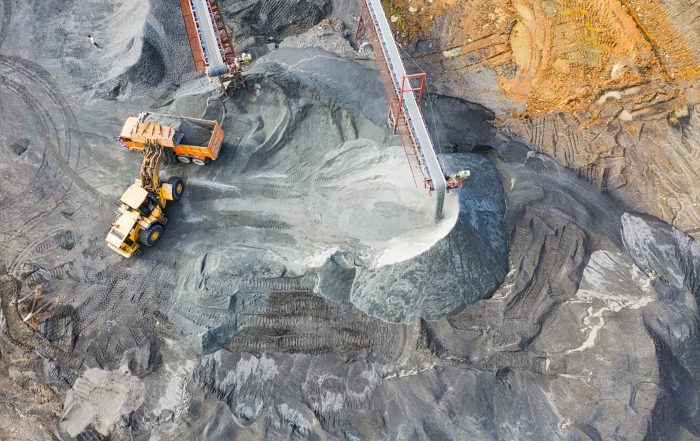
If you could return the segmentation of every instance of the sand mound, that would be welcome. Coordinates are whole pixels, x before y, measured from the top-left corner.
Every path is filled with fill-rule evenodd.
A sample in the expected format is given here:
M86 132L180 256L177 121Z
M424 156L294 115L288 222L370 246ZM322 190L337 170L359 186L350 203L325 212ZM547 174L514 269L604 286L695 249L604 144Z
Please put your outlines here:
M170 111L222 107L230 139L219 160L205 170L184 169L189 190L168 228L173 242L163 244L163 253L172 246L192 258L180 280L170 315L198 352L213 351L236 334L240 317L256 313L272 293L312 292L354 304L361 310L385 320L407 322L420 317L437 318L457 310L493 291L505 274L505 239L502 233L503 197L496 171L486 161L464 155L446 158L448 169L474 168L479 174L463 197L464 212L460 212L457 194L448 194L444 220L434 223L434 200L414 183L401 146L392 145L399 141L363 116L376 117L384 95L372 95L378 84L369 83L361 92L351 84L331 81L328 72L342 72L349 80L366 69L322 50L282 49L259 61L248 77L248 90L237 91L236 99L217 104L186 85L176 96ZM327 282L341 258L344 263L345 281ZM279 68L291 58L298 60L292 70ZM454 277L443 277L446 269L454 270ZM271 274L259 268L277 268ZM423 298L419 306L409 299Z
M191 55L184 36L184 25L179 9L174 7L165 7L161 1L146 1L124 0L114 12L102 22L105 26L99 30L103 40L103 49L94 53L103 73L106 65L110 69L101 76L97 74L99 95L109 99L122 99L138 93L150 92L159 85L176 80L183 74L190 77L194 75L190 59ZM130 23L125 32L124 23Z
M361 310L371 315L393 322L410 323L421 317L431 321L459 311L468 305L490 294L499 286L506 274L507 246L502 224L505 208L497 171L487 159L472 154L456 154L443 157L443 163L455 169L469 169L478 171L470 181L467 189L459 192L460 211L456 225L447 236L412 259L395 263L373 270L360 270L354 281L348 299ZM411 242L411 238L401 238L403 246Z
M343 21L334 18L332 19L326 19L314 26L303 34L290 36L286 38L280 43L280 47L318 47L341 56L354 57L355 52L350 43L350 37L351 33Z
M230 141L215 164L195 174L191 168L177 168L185 172L191 195L181 206L183 210L173 227L182 231L186 224L204 223L227 225L227 218L241 226L257 217L261 227L254 231L244 229L248 245L263 246L291 261L312 265L320 258L319 265L328 250L339 248L351 251L369 267L405 260L426 250L450 231L457 218L457 198L448 198L445 218L436 225L433 220L434 202L422 188L417 188L411 176L401 147L384 145L385 131L363 118L349 113L291 75L269 78L249 76L250 91L240 91L236 100L224 102L225 121L229 126ZM186 107L190 109L218 106L192 89L190 94L177 96L169 111L174 114ZM188 231L191 248L201 248L208 240L208 232ZM228 231L219 231L235 242L240 240L235 231ZM402 237L415 237L407 248ZM309 61L318 51L313 51L308 56ZM390 249L402 246L392 254Z
M159 0L120 0L108 3L96 0L88 0L78 2L55 2L40 5L34 11L22 6L12 11L17 17L30 16L32 38L19 36L16 43L13 35L8 36L7 45L15 43L20 47L29 45L28 50L37 54L37 58L57 58L64 71L87 94L112 100L151 94L161 85L178 81L182 75L193 77L194 72L180 8ZM55 41L58 34L62 37L61 44L46 44L47 40ZM94 48L87 36L91 34L101 49Z
M91 426L101 434L105 436L109 434L115 423L123 416L127 416L138 408L143 403L145 391L143 383L136 377L122 371L107 371L99 369L87 369L75 383L72 389L68 391L64 405L64 410L59 426L73 438Z

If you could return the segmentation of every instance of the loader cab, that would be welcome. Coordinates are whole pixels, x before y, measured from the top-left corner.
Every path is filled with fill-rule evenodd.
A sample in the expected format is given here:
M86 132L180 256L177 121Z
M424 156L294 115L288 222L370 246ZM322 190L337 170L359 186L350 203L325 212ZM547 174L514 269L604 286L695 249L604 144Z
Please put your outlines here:
M162 225L155 223L151 225L142 225L143 219L149 219L155 212L157 217L159 202L157 196L141 187L137 182L128 187L120 199L121 205L118 218L109 231L106 239L109 247L124 257L128 258L132 256L140 249L141 243L151 246L158 238L162 230Z
M155 209L158 205L158 200L156 196L136 184L132 184L124 193L121 198L121 202L130 208L136 211L143 216L149 216Z

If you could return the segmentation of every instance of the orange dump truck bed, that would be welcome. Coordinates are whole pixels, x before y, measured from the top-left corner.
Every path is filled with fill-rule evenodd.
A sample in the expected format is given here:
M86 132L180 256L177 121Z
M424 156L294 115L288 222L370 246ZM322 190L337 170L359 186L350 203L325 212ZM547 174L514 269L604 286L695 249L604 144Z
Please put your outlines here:
M175 155L182 162L194 162L200 165L209 160L216 160L219 154L224 135L222 128L218 121L198 119L161 114L148 113L135 117L129 117L126 121L118 138L120 145L131 150L143 150L145 142L151 140L164 147L172 148Z

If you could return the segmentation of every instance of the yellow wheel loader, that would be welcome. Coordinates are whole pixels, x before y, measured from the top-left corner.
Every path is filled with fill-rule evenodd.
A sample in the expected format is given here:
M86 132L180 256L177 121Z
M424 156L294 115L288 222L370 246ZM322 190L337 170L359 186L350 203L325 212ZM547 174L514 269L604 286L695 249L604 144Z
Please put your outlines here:
M157 243L161 236L168 221L164 213L165 208L168 201L176 201L180 199L184 190L184 184L182 179L178 177L172 177L166 183L160 184L158 175L163 149L161 145L154 141L147 141L144 146L144 159L141 166L141 176L136 182L128 187L121 197L117 220L112 225L106 238L109 247L124 257L129 258L138 252L143 244L149 247Z

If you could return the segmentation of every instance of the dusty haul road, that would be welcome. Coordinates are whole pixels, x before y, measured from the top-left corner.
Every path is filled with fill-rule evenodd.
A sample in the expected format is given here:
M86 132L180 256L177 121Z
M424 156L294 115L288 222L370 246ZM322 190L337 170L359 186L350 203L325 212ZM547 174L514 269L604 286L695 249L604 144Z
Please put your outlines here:
M260 0L220 2L239 48L255 55L243 88L221 97L212 83L195 78L179 8L166 1L48 1L32 4L0 1L0 238L0 326L0 439L164 439L613 439L690 439L699 435L697 298L700 293L700 248L688 234L640 212L554 160L495 120L486 96L475 95L470 101L432 93L424 111L446 169L471 169L473 177L448 199L446 220L435 225L431 198L415 187L399 141L385 126L386 99L366 43L352 40L354 2ZM169 223L161 244L128 261L108 250L103 236L114 218L115 200L137 175L140 155L119 148L113 140L125 118L142 110L221 120L226 134L220 159L206 167L167 165L161 174L185 177L184 199L168 208ZM93 47L86 35L92 35L103 49Z

